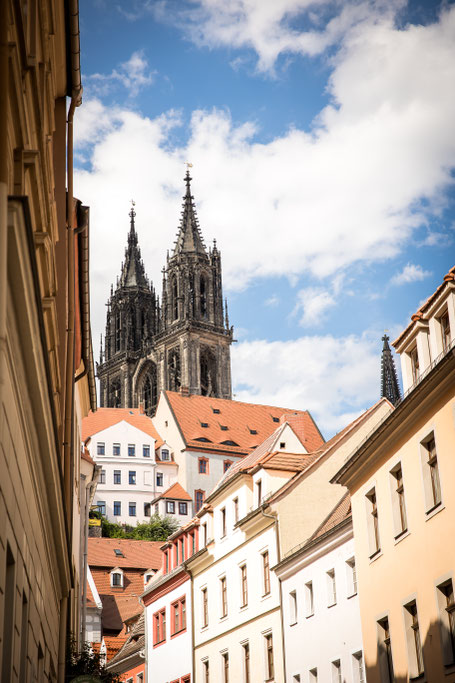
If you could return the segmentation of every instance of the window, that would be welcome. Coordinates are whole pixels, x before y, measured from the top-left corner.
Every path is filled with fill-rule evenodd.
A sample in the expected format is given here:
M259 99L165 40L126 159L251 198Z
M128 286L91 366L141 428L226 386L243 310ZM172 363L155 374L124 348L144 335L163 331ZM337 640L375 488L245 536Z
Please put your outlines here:
M118 485L121 484L121 471L119 470L114 470L113 475L113 481L114 485Z
M215 408L212 407L212 412L215 414L220 414L221 411L219 410L221 409Z
M220 512L221 518L221 537L225 537L226 535L226 509L222 508Z
M200 474L208 474L209 472L209 463L207 458L201 457L198 460L198 470Z
M409 355L411 363L411 367L412 379L413 384L417 382L419 378L420 373L419 366L419 359L418 355L417 346L416 346L410 351Z
M135 452L135 445L133 444L128 444L128 456L131 457L135 457L136 453Z
M119 571L113 571L110 576L111 576L111 586L114 587L123 587L123 573Z
M185 598L181 598L171 604L171 636L183 632L186 628L186 603Z
M223 683L229 683L229 655L226 651L225 653L222 653L222 665L223 679Z
M209 668L209 660L204 660L202 663L203 679L203 683L209 683L210 679Z
M196 533L195 531L190 534L190 541L191 551L191 555L195 554L196 550Z
M233 501L233 515L234 523L235 525L238 521L239 517L239 511L238 498L234 498Z
M392 494L392 508L395 533L395 538L397 538L407 530L407 521L405 501L402 470L400 463L391 470L390 475Z
M441 634L443 657L444 664L447 666L455 662L455 607L453 583L452 578L437 586L437 595L439 611L439 618Z
M200 426L203 428L208 428L209 426L207 422L200 422Z
M203 530L203 534L204 546L206 546L208 541L207 523L204 523L202 526Z
M163 473L157 472L156 477L156 486L158 487L162 487L163 485Z
M265 636L266 658L266 680L273 679L274 675L274 670L273 647L273 639L272 634L268 634Z
M136 471L129 471L129 484L131 485L135 485L136 483Z
M136 683L143 683L144 678L143 677L143 673L138 673L136 676Z
M106 505L105 501L97 501L97 504L98 512L103 515L106 515Z
M309 671L309 683L318 683L318 673L317 668L314 668Z
M185 559L185 541L184 537L183 537L179 539L178 543L180 546L180 553L181 561L183 562Z
M408 648L409 664L409 674L411 678L423 674L424 670L422 649L416 602L414 600L404 606L404 611L406 634Z
M221 605L221 618L226 617L228 613L227 592L227 586L226 577L222 577L220 580Z
M285 449L286 447L286 443L284 442L280 442L280 449Z
M166 620L165 609L161 610L153 615L153 640L154 646L158 645L166 640Z
M340 660L336 660L332 662L332 683L343 683L341 667L341 662Z
M280 420L280 418L275 416L272 416L272 418L273 422L278 423Z
M259 479L256 483L256 490L257 506L260 506L262 502L262 481L260 480Z
M388 618L385 617L377 622L378 630L378 659L381 675L381 683L394 683L394 674L391 643L389 623Z
M378 519L378 514L375 488L373 488L366 496L367 514L367 520L370 551L370 559L380 551L380 543Z
M187 515L188 513L188 506L186 502L179 502L178 506L180 515Z
M155 574L151 573L148 573L144 574L144 585L146 585L150 580L153 576Z
M243 657L244 679L244 683L251 683L250 672L250 652L249 643L243 643Z
M255 435L257 435L257 430L255 429L251 429L250 427L249 432L250 430L250 434Z
M208 595L207 588L203 588L201 591L202 605L202 626L203 628L207 627L209 622L208 605Z
M289 598L290 620L290 624L292 625L296 623L297 623L297 598L296 591L294 590L289 593Z
M314 600L313 583L314 582L310 581L305 584L305 599L306 613L306 617L311 617L314 613Z
M146 517L150 517L151 515L151 503L144 503L144 516Z
M336 570L332 569L326 572L327 580L327 587L328 607L335 605L337 601L336 590L336 586L335 571Z
M100 456L105 455L105 443L103 442L98 442L97 445L97 455Z
M161 452L161 460L164 461L169 461L170 459L169 450L167 449L162 449Z
M438 461L434 433L432 433L421 445L421 452L423 472L426 512L429 513L442 503Z
M228 460L224 460L223 463L223 472L226 473L227 471L231 466L232 465L232 461Z
M159 513L159 505L157 502L154 506L154 512L157 516Z
M102 469L100 472L99 479L99 484L105 484L106 482L106 470Z
M120 456L121 454L121 447L119 443L114 443L113 446L113 456Z
M149 458L150 456L150 446L148 445L143 445L143 457Z
M248 596L247 573L247 565L245 564L240 567L241 581L241 607L247 606L248 602Z
M348 597L350 597L357 594L357 582L356 569L355 558L353 557L346 561L347 577L347 593Z
M447 310L439 317L438 321L440 325L441 332L442 344L443 352L447 352L447 351L450 346L451 338L451 334L449 318Z
M195 512L197 512L200 510L204 503L205 495L205 491L201 490L196 490L195 493Z
M119 501L114 501L113 506L113 512L114 516L120 516L121 514L121 502Z
M220 430L224 431L228 431L228 426L224 425L220 425Z
M129 516L136 516L136 503L134 502L130 502L129 505Z
M174 514L175 512L175 502L173 501L166 501L166 513L170 514Z
M361 651L353 654L353 665L354 683L366 683L365 669L364 664L363 655Z
M268 550L262 554L263 574L263 585L264 595L270 594L270 572L269 559L269 555Z

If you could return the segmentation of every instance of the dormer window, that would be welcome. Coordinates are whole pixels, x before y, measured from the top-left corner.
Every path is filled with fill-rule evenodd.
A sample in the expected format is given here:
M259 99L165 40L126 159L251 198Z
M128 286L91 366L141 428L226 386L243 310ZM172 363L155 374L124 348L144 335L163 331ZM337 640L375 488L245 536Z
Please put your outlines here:
M451 340L451 334L449 318L447 309L439 318L439 322L441 331L442 345L444 353L448 350Z
M419 368L419 359L418 355L417 346L416 346L410 351L409 355L411 363L412 381L414 385L418 381L420 373Z
M200 424L202 428L208 428L209 424L208 426L208 423L204 422L201 422Z
M280 442L280 449L285 449L286 447L286 443L284 442Z
M255 435L257 435L257 431L256 429L252 429L250 428L249 430L250 434Z
M161 460L164 461L168 461L170 460L170 456L169 451L168 449L162 449L161 452Z
M123 571L119 568L114 568L110 573L111 588L112 587L123 587Z
M154 572L150 571L144 574L144 585L146 585L154 575Z
M279 417L273 416L272 417L273 422L278 423L279 423L280 420Z
M216 408L212 408L213 413L216 414L220 414L221 410L220 412L220 409Z
M223 431L227 431L228 430L228 426L224 425L220 425L220 429Z
M231 440L226 440L220 443L223 445L238 447L238 444L235 442Z

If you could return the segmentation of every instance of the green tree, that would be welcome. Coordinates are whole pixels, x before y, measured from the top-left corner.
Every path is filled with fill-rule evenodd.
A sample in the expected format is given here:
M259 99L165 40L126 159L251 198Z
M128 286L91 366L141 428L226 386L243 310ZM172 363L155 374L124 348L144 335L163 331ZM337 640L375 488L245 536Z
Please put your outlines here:
M90 518L100 519L102 528L102 537L113 538L123 538L141 540L164 541L179 528L178 522L171 517L161 517L157 514L153 515L148 522L142 523L138 523L135 527L124 524L123 525L108 521L105 516L96 510L90 511Z
M69 644L67 655L65 678L66 682L68 683L79 676L85 675L89 675L103 683L121 683L121 679L120 675L107 671L104 662L104 658L98 653L93 652L89 643L85 643L80 652L78 651L74 639L72 639Z

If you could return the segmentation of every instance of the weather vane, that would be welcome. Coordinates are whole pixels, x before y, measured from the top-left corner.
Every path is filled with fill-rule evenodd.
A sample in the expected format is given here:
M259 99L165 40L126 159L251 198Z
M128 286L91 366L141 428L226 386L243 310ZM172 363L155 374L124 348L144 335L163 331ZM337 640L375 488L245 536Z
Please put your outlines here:
M131 207L130 214L129 214L132 219L136 216L134 208L135 206L135 202L132 198L131 200Z
M189 162L185 162L186 166L187 166L187 170L190 170L188 169L193 167L193 164Z

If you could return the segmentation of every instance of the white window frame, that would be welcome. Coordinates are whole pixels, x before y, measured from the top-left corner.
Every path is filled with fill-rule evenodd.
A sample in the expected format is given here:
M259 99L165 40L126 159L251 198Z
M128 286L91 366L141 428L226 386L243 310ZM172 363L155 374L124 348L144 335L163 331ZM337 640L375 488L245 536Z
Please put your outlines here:
M305 614L306 618L312 617L314 614L314 592L313 581L311 580L305 583Z
M331 607L337 604L336 576L335 570L336 569L332 568L326 571L327 583L327 607Z

